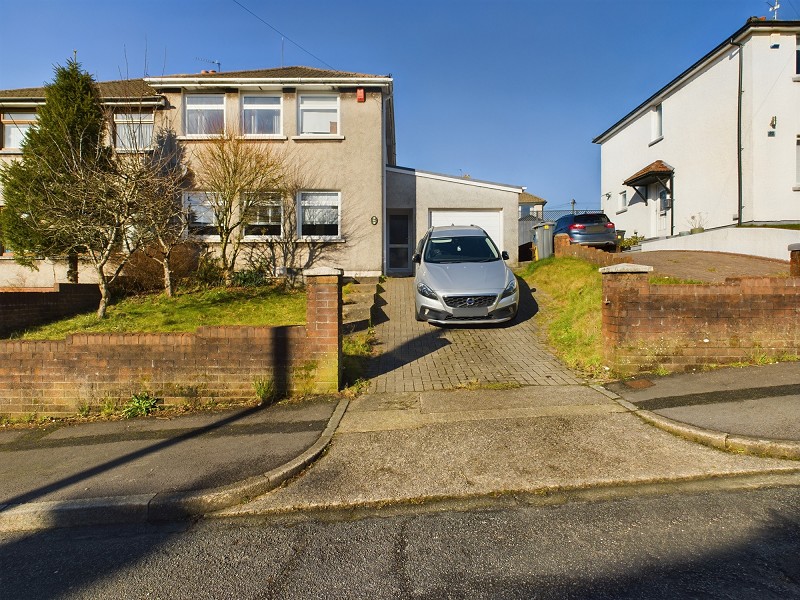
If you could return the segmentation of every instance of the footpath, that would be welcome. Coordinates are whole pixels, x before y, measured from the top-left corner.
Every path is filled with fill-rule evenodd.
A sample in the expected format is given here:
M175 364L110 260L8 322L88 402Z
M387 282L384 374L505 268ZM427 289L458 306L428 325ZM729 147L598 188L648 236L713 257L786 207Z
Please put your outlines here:
M635 379L603 387L584 383L564 369L538 342L531 310L510 328L413 330L406 305L411 281L389 281L390 300L377 333L385 351L374 378L383 387L351 401L325 398L243 410L63 426L0 430L0 532L90 524L152 522L206 516L288 515L302 518L311 511L391 510L395 506L487 506L499 503L549 503L636 493L665 493L678 487L687 491L769 485L800 485L800 362ZM485 365L497 380L486 380Z

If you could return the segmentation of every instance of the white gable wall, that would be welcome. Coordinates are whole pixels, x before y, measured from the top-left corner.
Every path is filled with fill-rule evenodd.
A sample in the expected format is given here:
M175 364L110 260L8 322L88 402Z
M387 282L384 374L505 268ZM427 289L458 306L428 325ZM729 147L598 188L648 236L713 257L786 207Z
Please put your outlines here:
M737 118L739 64L738 47L731 45L664 94L601 138L601 200L603 209L626 235L636 232L649 238L674 235L690 229L690 215L701 215L706 229L735 225L738 209ZM743 222L800 221L800 191L797 172L797 141L800 134L800 78L795 73L796 31L777 33L756 29L743 40L742 170L743 182ZM656 189L647 190L651 200L646 204L621 182L656 160L662 160L674 168L674 230L669 215L659 216ZM654 143L651 132L651 109L660 102L663 114L663 139ZM618 213L619 193L625 190L631 206ZM772 117L776 117L776 127L771 126Z
M688 228L689 215L704 214L707 227L729 225L737 207L736 128L738 69L735 47L662 100L663 140L652 142L652 110L646 110L601 145L601 192L610 196L601 200L603 209L615 223L629 235L636 231L647 238L675 234ZM660 215L655 185L649 189L647 204L622 182L656 160L662 160L674 168L674 233L671 214ZM622 212L618 212L618 198L621 191L627 191L629 207Z

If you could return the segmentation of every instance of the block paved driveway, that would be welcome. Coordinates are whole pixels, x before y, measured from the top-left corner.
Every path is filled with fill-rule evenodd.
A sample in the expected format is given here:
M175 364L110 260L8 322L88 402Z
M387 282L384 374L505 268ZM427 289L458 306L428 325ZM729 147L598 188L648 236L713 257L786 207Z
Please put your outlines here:
M518 317L511 325L443 327L417 322L414 317L413 278L390 278L382 284L384 289L375 316L378 355L369 364L370 393L387 393L451 389L471 384L504 383L549 386L585 383L562 364L540 343L533 317L538 307L524 281L520 289L523 300Z

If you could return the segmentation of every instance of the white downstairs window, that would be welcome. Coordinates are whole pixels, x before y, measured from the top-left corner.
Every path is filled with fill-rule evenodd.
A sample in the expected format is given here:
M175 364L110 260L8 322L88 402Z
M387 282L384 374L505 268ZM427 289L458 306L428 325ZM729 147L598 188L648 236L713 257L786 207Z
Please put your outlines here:
M341 205L339 192L301 192L299 202L299 216L298 220L301 238L329 238L334 239L340 237Z

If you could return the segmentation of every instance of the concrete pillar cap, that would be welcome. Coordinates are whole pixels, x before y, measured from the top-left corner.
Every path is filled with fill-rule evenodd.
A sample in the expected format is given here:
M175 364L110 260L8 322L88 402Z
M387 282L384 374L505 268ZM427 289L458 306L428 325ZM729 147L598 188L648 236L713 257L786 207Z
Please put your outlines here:
M800 243L793 243L795 244L790 244L788 247L789 252L800 251Z
M628 263L623 263L620 264L599 268L599 272L604 275L611 274L642 274L651 272L655 269L651 266Z
M317 267L309 269L304 269L302 274L306 277L325 276L340 276L343 274L343 270L338 268L328 267Z

